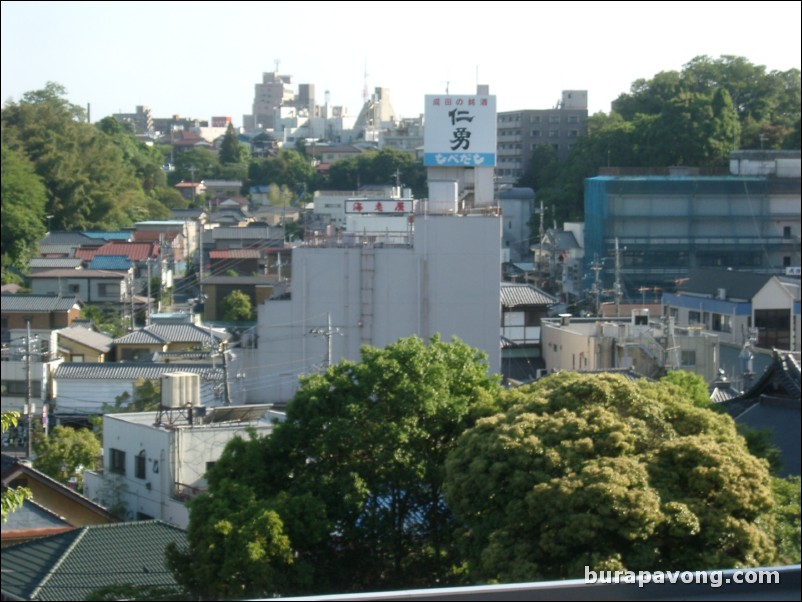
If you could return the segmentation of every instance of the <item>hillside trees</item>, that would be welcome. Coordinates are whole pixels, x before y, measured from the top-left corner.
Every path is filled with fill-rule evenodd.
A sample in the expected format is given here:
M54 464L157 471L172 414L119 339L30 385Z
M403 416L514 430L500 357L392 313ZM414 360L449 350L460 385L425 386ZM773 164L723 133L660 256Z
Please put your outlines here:
M597 570L679 570L695 567L710 569L752 566L771 562L775 556L772 487L766 463L749 454L731 419L685 401L683 391L670 383L628 382L621 376L562 373L508 393L506 412L481 420L462 436L447 463L446 500L464 528L462 540L473 579L519 581L581 577L585 565Z
M497 411L494 402L499 390L496 379L488 375L484 356L461 342L445 343L434 337L428 344L413 336L382 349L363 347L361 363L342 361L325 372L307 377L287 410L286 421L276 425L270 437L232 442L207 476L210 492L193 502L188 533L190 547L186 555L174 550L170 556L178 579L195 594L209 597L350 591L447 583L455 579L454 566L458 566L452 534L455 525L442 491L445 459L459 435L479 417ZM240 550L231 572L221 572L218 567L228 564L225 550Z
M33 165L21 155L2 144L2 173L0 177L1 207L2 216L0 222L2 236L0 240L1 247L0 252L4 258L3 265L9 264L21 270L26 268L28 260L38 242L45 234L45 217L46 195L45 188L39 176L35 173Z
M64 99L66 92L59 84L49 83L44 89L26 93L20 102L7 104L2 110L2 140L4 145L29 161L45 187L47 201L39 213L40 222L45 223L45 214L50 215L52 229L115 229L137 220L166 216L166 208L143 188L143 182L154 182L159 176L142 165L140 171L124 156L130 141L123 142L123 132L106 132L83 121L83 110Z

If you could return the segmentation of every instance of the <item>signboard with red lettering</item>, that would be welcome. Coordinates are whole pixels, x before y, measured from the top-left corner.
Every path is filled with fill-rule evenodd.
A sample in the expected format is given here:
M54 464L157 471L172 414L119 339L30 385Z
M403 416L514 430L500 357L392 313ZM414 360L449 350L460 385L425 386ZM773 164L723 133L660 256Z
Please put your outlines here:
M424 165L431 166L493 167L496 163L496 98L492 95L473 96L453 95L426 95L425 101Z
M352 200L347 200L345 204L345 213L351 214L401 215L412 214L414 209L413 200L409 199L385 199L381 200L356 199Z

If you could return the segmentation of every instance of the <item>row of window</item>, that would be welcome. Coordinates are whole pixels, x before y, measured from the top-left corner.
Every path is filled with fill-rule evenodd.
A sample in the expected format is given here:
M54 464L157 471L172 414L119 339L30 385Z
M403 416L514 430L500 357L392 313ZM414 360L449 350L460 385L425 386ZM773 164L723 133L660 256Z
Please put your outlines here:
M542 123L548 123L557 124L562 122L562 116L557 114L552 114L547 116L535 115L530 115L528 119L529 123L537 124ZM498 123L516 123L521 121L521 114L516 114L512 115L498 115ZM580 119L578 115L569 115L565 117L565 123L579 123Z

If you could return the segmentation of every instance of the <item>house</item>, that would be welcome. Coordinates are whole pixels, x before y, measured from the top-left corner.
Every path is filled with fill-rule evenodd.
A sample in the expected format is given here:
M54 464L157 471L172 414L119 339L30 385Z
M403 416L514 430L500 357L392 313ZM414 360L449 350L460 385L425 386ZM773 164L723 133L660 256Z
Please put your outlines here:
M58 257L54 258L42 257L34 257L30 259L28 266L31 273L39 272L52 269L79 269L83 267L83 262L80 258L70 257Z
M182 181L175 185L175 187L182 195L186 199L190 201L195 201L195 198L205 193L205 184L202 182L184 182Z
M242 187L242 181L238 180L204 180L207 197L211 198L226 197L237 197L240 195Z
M220 344L228 340L231 336L224 331L216 330L210 327L205 328L195 324L175 324L155 323L127 334L114 340L115 356L116 361L146 361L150 359L156 354L175 352L216 350Z
M131 586L140 590L148 587L179 591L179 587L166 564L165 552L168 545L175 542L181 549L187 546L186 534L182 529L154 520L135 523L117 523L88 526L20 544L4 549L2 556L2 597L7 600L88 600L90 594L99 589L114 586Z
M680 279L676 293L663 293L663 303L677 324L696 326L717 333L722 341L740 346L753 337L758 347L799 351L802 332L802 321L800 317L800 280L763 273L743 272L729 270L697 269L690 272L689 277Z
M172 409L165 406L160 412L106 414L103 418L104 446L104 466L101 472L86 471L83 476L86 496L101 503L110 503L109 492L119 490L117 483L125 483L118 501L126 507L126 520L160 519L183 528L189 523L189 513L185 503L207 489L205 474L222 453L227 443L236 437L247 437L250 431L263 436L273 431L269 405L231 406L202 409L182 402ZM163 383L161 388L166 391L169 386Z
M61 296L45 294L17 294L0 294L0 300L2 327L2 339L4 343L9 341L13 338L24 336L29 322L32 333L42 336L49 336L50 331L70 326L72 322L80 317L81 305L79 298L75 295Z
M567 313L555 318L541 319L543 356L548 370L596 371L614 368L632 368L647 377L656 377L668 370L682 369L701 375L708 383L717 378L719 367L719 342L717 336L697 329L675 327L670 322L651 320L647 310L633 310L631 318L576 318Z
M246 248L244 249L213 249L209 251L209 269L214 274L227 274L230 272L234 272L239 275L255 275L260 273L261 250L256 248Z
M62 362L52 375L57 395L53 416L58 424L69 423L85 424L88 417L103 414L107 407L113 406L117 397L133 398L136 392L136 386L144 380L159 381L164 374L178 371L198 374L200 378L200 389L201 403L206 406L221 405L225 400L224 371L222 363L212 364L207 358L206 363L142 363L134 362L76 363ZM240 393L235 381L230 384L231 397L239 400Z
M267 247L276 247L283 246L285 236L284 227L271 227L263 225L255 225L248 227L219 227L211 230L212 247L218 249L261 249Z
M549 308L557 303L557 299L531 285L503 282L500 289L502 313L501 336L501 372L506 378L524 381L535 379L539 371L545 368L541 351L541 319L549 316Z
M32 467L29 462L24 462L13 456L2 454L2 483L4 487L25 487L31 490L32 496L23 507L10 514L7 522L2 525L2 547L23 541L70 530L82 526L111 523L118 520L110 511L65 485Z
M39 295L45 295L74 296L84 303L89 304L113 303L118 305L125 303L131 291L131 275L127 273L104 270L89 270L53 269L30 275L31 288L33 293Z
M57 341L59 355L67 362L104 362L109 355L113 339L104 334L80 325L74 325L70 327L61 329L55 332Z

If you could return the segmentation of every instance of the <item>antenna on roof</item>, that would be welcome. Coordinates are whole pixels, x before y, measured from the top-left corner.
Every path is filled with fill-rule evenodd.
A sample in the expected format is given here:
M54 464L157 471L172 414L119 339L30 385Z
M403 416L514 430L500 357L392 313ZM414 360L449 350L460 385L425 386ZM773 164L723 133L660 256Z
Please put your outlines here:
M278 59L274 59L275 71L275 72L278 77L280 66L281 60L277 58Z

